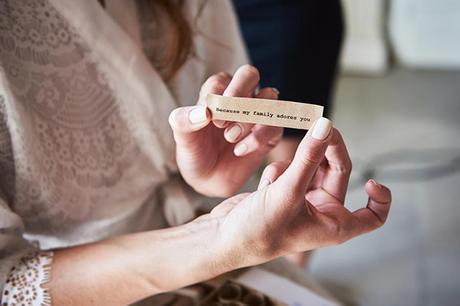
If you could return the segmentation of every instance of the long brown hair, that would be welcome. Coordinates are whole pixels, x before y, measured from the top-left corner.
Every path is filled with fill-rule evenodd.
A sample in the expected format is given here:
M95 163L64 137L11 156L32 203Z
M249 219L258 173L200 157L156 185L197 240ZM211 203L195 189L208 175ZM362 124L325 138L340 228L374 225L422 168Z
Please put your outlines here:
M188 20L185 17L182 12L184 0L180 0L176 1L172 0L153 0L152 3L158 6L158 9L164 12L169 20L170 28L166 49L162 52L163 56L153 63L166 80L170 80L182 66L186 61L191 53L193 47L192 30Z
M144 45L144 50L150 61L166 81L170 80L184 64L193 52L193 35L192 26L183 13L184 0L137 0L140 18L143 25L142 37ZM168 29L167 35L163 35L162 42L166 48L161 51L155 43L154 36L160 36L159 33L154 33L148 25L154 24L155 31L160 33L159 20L164 18L154 18L164 16L167 23ZM202 0L196 18L200 16L205 4L207 0ZM98 0L104 8L105 6L105 0Z
M139 16L146 18L149 14L153 12L153 20L144 20L144 24L154 24L154 29L147 29L143 31L144 51L152 63L166 81L170 80L184 64L190 56L194 54L193 35L194 35L192 27L196 24L191 24L184 14L183 7L186 0L137 0L141 3L140 8L144 6L148 8L145 12L141 10ZM206 0L201 1L195 20L200 16L206 2ZM166 22L167 31L162 31L161 20ZM160 40L161 45L154 39L155 35ZM160 46L165 48L159 48Z

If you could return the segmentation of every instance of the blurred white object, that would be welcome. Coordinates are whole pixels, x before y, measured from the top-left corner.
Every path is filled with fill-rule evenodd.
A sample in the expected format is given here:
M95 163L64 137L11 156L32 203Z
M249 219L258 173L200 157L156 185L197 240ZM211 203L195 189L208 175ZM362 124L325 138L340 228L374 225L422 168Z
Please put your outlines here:
M387 70L388 64L388 49L385 40L385 0L342 0L343 4L345 19L346 34L342 51L341 62L341 68L346 73L378 75L382 74Z
M239 283L257 290L281 302L285 303L289 306L340 306L340 304L334 302L326 299L307 289L285 278L266 271L259 268L252 268L240 276L237 280Z
M396 0L391 2L390 23L390 35L395 51L396 56L402 65L409 67L426 68L456 69L460 68L460 1L456 0Z

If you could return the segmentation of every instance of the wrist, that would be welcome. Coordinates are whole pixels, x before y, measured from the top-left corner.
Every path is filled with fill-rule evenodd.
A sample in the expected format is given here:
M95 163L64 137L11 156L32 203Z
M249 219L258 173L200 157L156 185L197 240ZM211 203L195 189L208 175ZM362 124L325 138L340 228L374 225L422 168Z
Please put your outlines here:
M227 179L219 176L213 175L214 176L188 178L184 177L186 183L194 189L198 193L207 197L216 198L227 198L232 196L236 194L240 188L240 186L236 184L230 184Z
M131 241L136 241L136 254L131 258L136 258L136 270L141 278L152 288L154 294L177 289L189 285L210 279L237 268L222 249L222 245L218 232L218 220L205 215L186 224L176 227L137 234L139 238L129 239Z
M228 271L261 264L269 261L274 258L273 253L273 249L259 239L254 239L246 232L242 232L233 225L225 224L224 217L218 221L218 227L217 232L219 237L218 242L219 257L224 266L228 267Z
M186 225L189 229L190 232L197 233L196 237L197 241L205 241L201 248L205 251L205 256L203 257L203 261L210 265L213 277L235 270L244 266L243 257L239 247L237 247L232 243L228 243L225 236L221 231L221 218L213 216L209 214L206 214L194 220Z

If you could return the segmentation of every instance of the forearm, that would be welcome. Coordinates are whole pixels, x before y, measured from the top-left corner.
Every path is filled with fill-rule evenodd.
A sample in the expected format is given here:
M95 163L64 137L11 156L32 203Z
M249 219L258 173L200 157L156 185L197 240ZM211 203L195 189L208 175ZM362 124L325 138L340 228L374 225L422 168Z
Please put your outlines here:
M88 245L56 251L52 267L52 279L48 285L54 305L127 305L148 296L175 289L191 284L208 279L239 267L234 263L227 261L221 254L216 230L217 226L216 222L209 218L200 220L175 228L128 235Z

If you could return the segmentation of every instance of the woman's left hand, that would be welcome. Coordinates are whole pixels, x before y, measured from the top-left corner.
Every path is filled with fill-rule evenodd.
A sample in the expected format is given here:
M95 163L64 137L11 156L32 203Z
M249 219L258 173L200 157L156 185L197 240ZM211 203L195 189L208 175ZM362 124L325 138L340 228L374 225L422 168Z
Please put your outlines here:
M282 128L242 123L213 121L205 103L205 96L210 93L227 96L248 97L253 97L269 99L278 99L278 92L272 88L264 88L255 96L255 92L259 82L259 71L252 66L246 65L239 68L233 77L225 73L221 73L211 76L202 86L197 106L183 107L175 109L169 117L169 122L173 130L176 143L176 155L178 166L182 175L189 185L202 194L209 196L227 197L236 193L260 165L266 155L280 140L282 136Z

